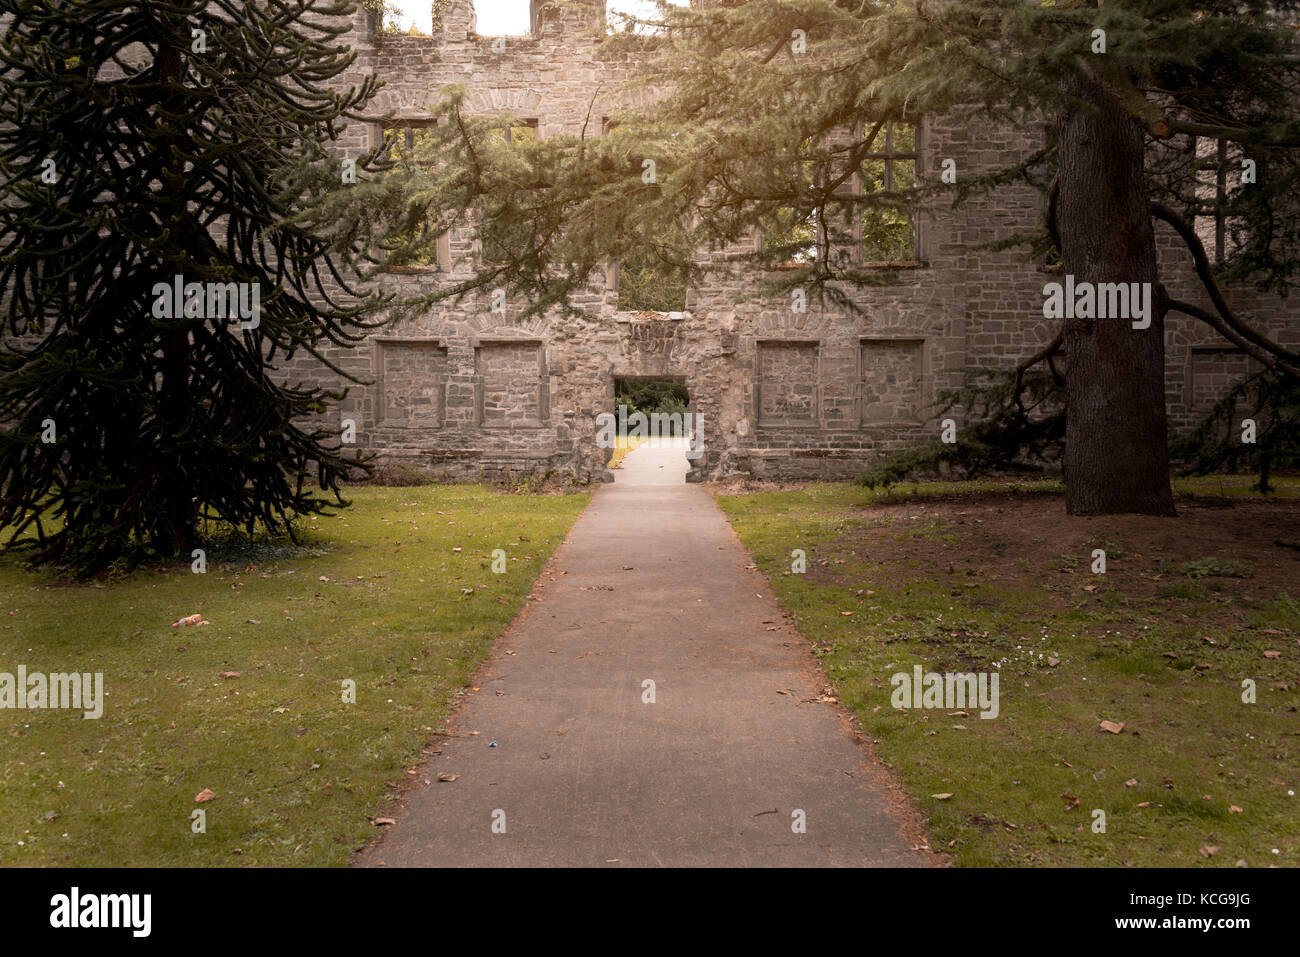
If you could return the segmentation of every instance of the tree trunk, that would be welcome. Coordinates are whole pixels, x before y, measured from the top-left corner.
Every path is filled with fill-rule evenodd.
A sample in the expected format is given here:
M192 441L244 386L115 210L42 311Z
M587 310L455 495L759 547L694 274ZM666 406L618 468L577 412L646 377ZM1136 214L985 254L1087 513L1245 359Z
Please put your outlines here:
M1169 473L1165 395L1163 317L1158 300L1158 277L1154 233L1143 177L1144 133L1122 104L1093 77L1071 69L1063 80L1064 92L1088 105L1064 107L1059 118L1059 192L1057 215L1063 264L1061 281L1072 274L1076 287L1082 283L1150 283L1150 328L1135 329L1128 318L1066 318L1063 344L1067 359L1067 419L1064 464L1067 512L1074 515L1132 513L1174 515Z

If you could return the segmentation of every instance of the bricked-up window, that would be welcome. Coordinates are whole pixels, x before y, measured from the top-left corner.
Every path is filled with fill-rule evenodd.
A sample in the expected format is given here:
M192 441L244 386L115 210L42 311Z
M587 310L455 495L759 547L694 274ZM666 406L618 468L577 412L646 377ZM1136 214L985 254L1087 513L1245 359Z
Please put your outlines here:
M1208 415L1219 401L1223 399L1230 389L1248 375L1260 371L1261 365L1246 354L1230 346L1208 346L1192 347L1187 360L1187 371L1184 389L1184 400L1187 410L1198 417Z
M438 342L425 340L402 341L398 340L381 340L376 342L378 361L379 424L384 427L439 428L443 425L443 405L447 366L447 349Z
M923 408L924 339L865 339L860 341L858 388L861 412L861 426L914 424L922 419Z
M919 155L917 125L890 120L882 124L869 146L869 151L858 170L857 187L861 194L910 190L916 186ZM860 234L859 248L863 263L917 261L919 247L916 212L909 206L863 208L857 223Z
M481 342L475 350L475 373L477 380L477 423L484 428L499 428L542 427L549 419L543 347L539 342L529 341Z
M382 131L386 156L397 164L410 168L417 164L426 167L433 164L430 159L433 130L437 123L435 119L425 120L412 120L386 127ZM445 270L450 268L450 237L445 233L437 239L436 249L425 254L393 252L387 260L388 267L434 267Z
M819 341L768 340L757 342L755 399L760 426L815 425L820 417L820 398Z

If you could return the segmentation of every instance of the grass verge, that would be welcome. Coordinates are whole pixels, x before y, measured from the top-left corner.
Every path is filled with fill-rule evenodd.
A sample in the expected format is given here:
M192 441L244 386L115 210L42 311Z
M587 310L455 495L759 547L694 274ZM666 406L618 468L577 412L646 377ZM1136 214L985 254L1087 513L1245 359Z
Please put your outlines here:
M586 495L507 495L477 485L352 489L353 508L309 522L303 548L209 555L206 574L193 574L189 565L142 571L122 580L76 585L26 570L14 556L0 556L0 672L103 672L106 695L103 717L93 721L67 710L0 710L5 759L0 774L0 866L81 866L340 865L376 831L371 820L420 753L494 639L521 608L542 566L590 498ZM171 622L197 612L211 624L173 629ZM494 549L505 551L505 573L491 571ZM206 833L194 833L193 811L206 813ZM355 682L355 704L344 703L344 681ZM194 800L205 789L217 795L203 804Z
M1183 496L1180 518L1067 518L1058 485L925 484L892 497L849 485L821 484L788 491L719 496L719 503L821 661L838 693L926 815L935 845L966 866L1043 865L1092 866L1295 865L1300 854L1300 739L1300 506L1291 480L1287 499L1213 504ZM903 710L894 708L892 676L917 666L925 671L998 674L999 716L981 720L978 707ZM1181 488L1212 497L1232 482L1197 480ZM1096 549L1107 552L1106 573L1094 573ZM806 552L806 572L794 571L793 550ZM1244 681L1254 682L1255 703L1244 702ZM1118 735L1101 729L1102 721L1125 725Z

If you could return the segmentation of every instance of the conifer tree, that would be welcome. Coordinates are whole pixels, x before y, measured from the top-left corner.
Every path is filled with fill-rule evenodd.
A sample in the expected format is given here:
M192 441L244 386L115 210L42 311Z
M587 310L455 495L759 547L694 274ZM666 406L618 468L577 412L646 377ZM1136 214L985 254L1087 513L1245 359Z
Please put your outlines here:
M381 296L358 292L351 284L364 260L362 247L303 215L322 196L344 187L348 177L330 143L376 92L374 78L343 91L330 86L356 56L339 39L355 7L346 0L185 0L123 5L115 0L2 0L0 28L0 297L5 333L0 362L0 522L17 538L36 537L39 558L88 574L114 561L190 553L201 518L215 518L245 529L288 530L294 515L340 504L339 482L354 466L337 428L302 423L343 393L291 380L283 363L304 354L332 367L323 350L356 342L375 326Z

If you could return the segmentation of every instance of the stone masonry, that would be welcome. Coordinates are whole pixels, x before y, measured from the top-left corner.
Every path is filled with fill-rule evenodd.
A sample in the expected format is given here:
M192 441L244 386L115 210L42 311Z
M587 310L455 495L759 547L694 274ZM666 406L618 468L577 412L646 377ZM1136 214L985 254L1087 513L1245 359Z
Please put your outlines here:
M353 350L340 350L330 358L370 384L352 389L335 414L355 422L358 446L435 476L487 479L551 470L584 481L607 479L608 450L596 447L597 414L613 411L615 378L660 376L684 379L694 412L703 415L704 454L694 461L693 481L741 473L764 479L852 478L885 449L940 434L931 405L937 389L958 387L967 368L1007 369L1048 342L1056 329L1042 317L1043 283L1055 278L1020 251L991 252L979 246L1039 221L1042 199L1029 188L1009 188L961 207L921 211L915 261L885 265L900 282L853 293L864 314L855 317L809 303L805 313L793 313L789 301L742 301L755 285L752 264L739 264L727 250L700 251L707 279L690 287L682 313L650 314L620 310L616 274L577 302L584 315L517 321L508 303L505 315L491 312L487 300L436 309L402 325L390 325ZM599 134L600 121L628 104L612 99L635 63L600 49L595 29L602 10L533 4L533 35L495 39L477 35L470 0L452 0L436 37L376 35L373 15L357 10L350 41L360 55L345 84L373 71L385 81L366 122L351 125L341 145L352 156L382 141L385 128L426 124L444 86L460 83L470 91L468 110L483 115L507 114L535 123L537 136ZM1245 358L1202 324L1173 313L1166 319L1168 407L1173 427L1184 427L1248 367ZM1034 131L977 127L957 116L925 118L918 131L918 175L936 177L947 157L969 175L1016 160L1036 148ZM382 285L402 295L452 281L454 260L475 251L472 230L451 234L435 265L386 272ZM1172 295L1207 305L1178 237L1159 225L1163 280ZM1294 349L1300 345L1283 305L1247 288L1229 291L1244 315ZM292 376L327 379L300 359Z

